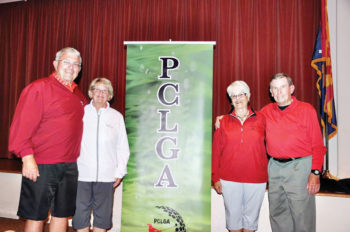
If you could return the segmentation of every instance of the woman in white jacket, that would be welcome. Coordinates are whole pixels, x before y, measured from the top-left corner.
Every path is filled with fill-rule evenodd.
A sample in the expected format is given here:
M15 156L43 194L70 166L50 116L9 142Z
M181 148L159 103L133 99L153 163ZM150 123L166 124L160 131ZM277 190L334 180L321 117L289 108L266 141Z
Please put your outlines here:
M105 78L96 78L91 82L88 93L91 100L90 104L86 105L84 109L85 113L83 118L84 126L81 147L81 152L77 162L79 171L77 197L76 202L76 211L73 220L73 227L79 231L89 231L90 225L90 215L92 210L94 216L93 231L105 231L112 226L112 211L114 190L120 183L123 177L127 172L127 164L129 157L129 148L124 121L122 114L110 107L108 101L112 99L113 95L113 88L110 81Z

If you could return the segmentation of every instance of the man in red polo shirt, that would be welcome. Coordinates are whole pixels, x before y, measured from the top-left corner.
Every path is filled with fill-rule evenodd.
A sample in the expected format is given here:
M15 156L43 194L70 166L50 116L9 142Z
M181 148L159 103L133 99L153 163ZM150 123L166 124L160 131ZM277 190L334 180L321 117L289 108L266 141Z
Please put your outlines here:
M68 47L57 52L56 58L53 62L55 71L48 77L36 80L23 90L19 99L10 129L9 140L9 150L22 158L23 165L22 172L22 181L20 201L17 215L26 218L25 231L41 231L50 209L51 214L50 231L66 231L68 218L74 215L78 172L76 162L79 155L83 126L82 120L84 112L83 108L87 101L83 94L73 82L80 72L82 60L80 54L76 49Z
M314 194L318 192L320 188L320 176L326 150L324 146L316 111L310 104L298 100L292 96L295 89L291 78L286 73L279 73L274 75L270 83L270 93L276 102L267 105L260 111L265 115L266 121L266 143L267 151L271 158L268 165L269 187L268 195L269 201L270 221L273 232L314 232L316 219L315 208L315 199Z

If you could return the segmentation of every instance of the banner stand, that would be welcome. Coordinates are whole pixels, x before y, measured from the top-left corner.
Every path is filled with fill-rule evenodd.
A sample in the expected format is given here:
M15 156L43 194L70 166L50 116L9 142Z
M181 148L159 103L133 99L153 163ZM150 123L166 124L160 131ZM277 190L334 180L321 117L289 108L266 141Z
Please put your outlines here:
M210 231L211 171L212 112L213 54L213 47L216 42L162 41L155 41L147 42L123 42L127 47L126 92L125 117L131 155L128 166L128 173L124 179L122 209L122 220L121 231L125 232L160 231L186 231L197 232Z

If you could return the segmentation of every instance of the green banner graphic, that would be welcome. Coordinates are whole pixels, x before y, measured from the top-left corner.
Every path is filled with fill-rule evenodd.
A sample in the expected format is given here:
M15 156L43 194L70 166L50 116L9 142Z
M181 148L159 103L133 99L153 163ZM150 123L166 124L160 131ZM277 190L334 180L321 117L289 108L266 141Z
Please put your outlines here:
M211 167L212 111L213 43L176 44L175 42L171 44L127 44L126 107L126 124L131 154L128 166L128 173L124 180L123 188L122 215L121 232L163 232L174 231L201 232L210 231Z

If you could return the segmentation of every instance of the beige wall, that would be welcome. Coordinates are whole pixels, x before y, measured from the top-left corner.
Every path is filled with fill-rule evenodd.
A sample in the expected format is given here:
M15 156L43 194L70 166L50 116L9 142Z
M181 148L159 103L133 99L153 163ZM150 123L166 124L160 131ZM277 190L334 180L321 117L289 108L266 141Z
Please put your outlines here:
M334 138L330 140L329 153L329 166L332 174L340 178L350 178L350 109L348 101L350 98L350 48L350 28L349 24L350 12L350 0L329 0L328 5L329 23L331 44L332 66L334 81L334 86L338 126L338 135Z

